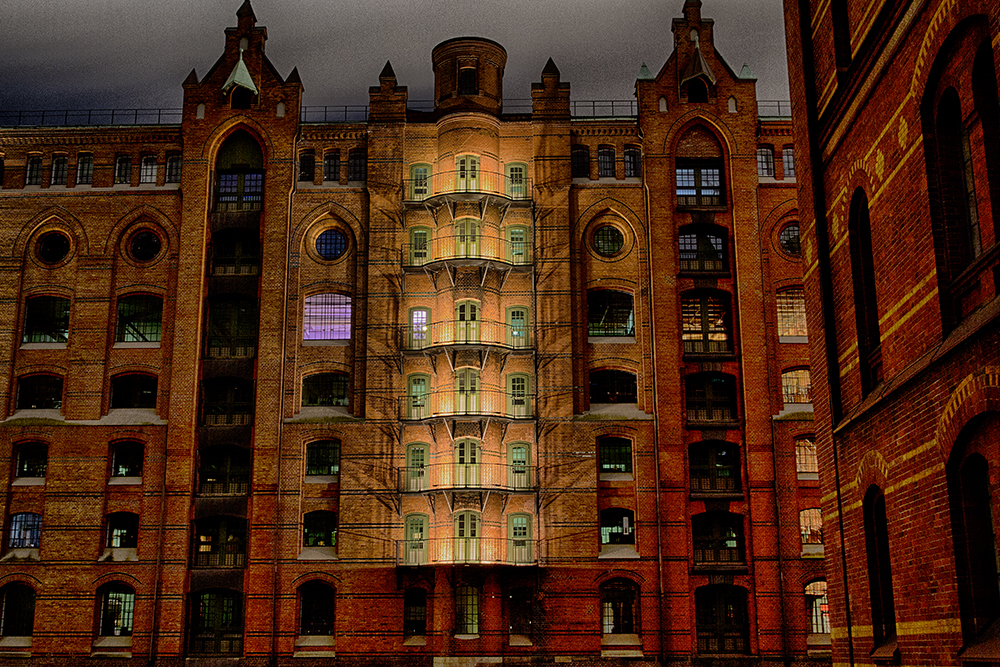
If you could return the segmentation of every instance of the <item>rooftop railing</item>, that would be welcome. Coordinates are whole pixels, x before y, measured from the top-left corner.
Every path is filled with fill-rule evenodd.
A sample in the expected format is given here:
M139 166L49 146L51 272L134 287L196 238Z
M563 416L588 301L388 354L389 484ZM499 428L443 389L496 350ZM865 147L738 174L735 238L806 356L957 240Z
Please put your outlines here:
M757 100L758 117L786 117L790 118L792 114L791 102L786 100Z
M0 111L0 127L76 126L139 125L180 125L182 117L182 108L165 108L163 109L111 109Z

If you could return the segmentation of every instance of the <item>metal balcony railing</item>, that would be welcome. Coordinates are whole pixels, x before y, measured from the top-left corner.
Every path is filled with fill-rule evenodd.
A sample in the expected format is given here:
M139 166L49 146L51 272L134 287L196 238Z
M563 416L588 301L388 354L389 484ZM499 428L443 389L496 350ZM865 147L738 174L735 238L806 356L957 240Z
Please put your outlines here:
M404 201L422 201L435 196L460 193L500 195L513 200L527 200L531 198L531 180L521 176L512 177L500 172L493 172L467 169L461 170L438 172L418 178L404 179Z
M494 417L514 419L529 419L533 417L532 401L534 397L529 394L510 393L496 390L481 390L479 391L443 391L409 395L400 397L399 415L401 420L420 420L438 417L466 416L471 417Z
M538 562L538 540L477 537L455 538L416 539L396 541L397 565L412 566L463 563L530 565Z
M241 568L244 567L246 560L246 554L235 549L242 549L242 545L238 547L225 545L222 550L209 552L196 552L194 560L194 567L203 567Z
M436 490L467 489L492 489L512 491L528 491L533 489L535 476L534 466L490 463L441 463L422 466L410 466L397 469L397 488L402 492L420 492Z
M526 266L532 262L532 246L526 241L511 241L496 237L469 234L455 236L435 237L424 243L402 245L401 261L403 268L420 267L437 261L460 260L486 260L504 263L516 266Z
M526 325L514 325L498 321L480 320L470 321L450 320L422 325L413 324L404 326L402 332L402 349L410 351L417 351L437 346L464 345L478 345L500 347L511 349L530 349L530 332Z

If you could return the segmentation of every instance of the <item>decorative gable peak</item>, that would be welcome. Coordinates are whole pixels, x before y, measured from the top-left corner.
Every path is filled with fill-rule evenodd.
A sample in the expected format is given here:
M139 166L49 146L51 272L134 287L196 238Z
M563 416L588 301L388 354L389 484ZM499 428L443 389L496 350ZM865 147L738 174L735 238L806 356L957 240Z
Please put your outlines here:
M256 95L259 91L252 78L243 60L243 49L241 48L239 52L239 56L236 65L227 79L222 88L222 93L227 94L235 87L241 87L246 89ZM249 6L249 0L246 1L244 6Z

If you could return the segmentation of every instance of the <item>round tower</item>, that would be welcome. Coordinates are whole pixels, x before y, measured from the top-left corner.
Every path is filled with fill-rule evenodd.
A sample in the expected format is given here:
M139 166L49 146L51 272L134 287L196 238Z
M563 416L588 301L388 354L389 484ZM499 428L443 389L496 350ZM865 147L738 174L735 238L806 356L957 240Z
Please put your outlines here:
M435 79L435 107L441 114L456 111L478 111L499 115L502 107L502 83L507 54L501 45L488 39L475 37L461 37L448 40L439 44L433 49L432 57Z

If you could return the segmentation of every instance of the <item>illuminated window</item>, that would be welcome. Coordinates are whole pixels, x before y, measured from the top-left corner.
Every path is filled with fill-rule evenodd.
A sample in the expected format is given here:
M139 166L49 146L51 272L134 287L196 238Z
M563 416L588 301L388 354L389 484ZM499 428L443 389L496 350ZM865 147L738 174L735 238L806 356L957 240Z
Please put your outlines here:
M331 293L324 293L306 297L304 301L303 330L303 340L349 340L351 336L351 297L346 295Z

